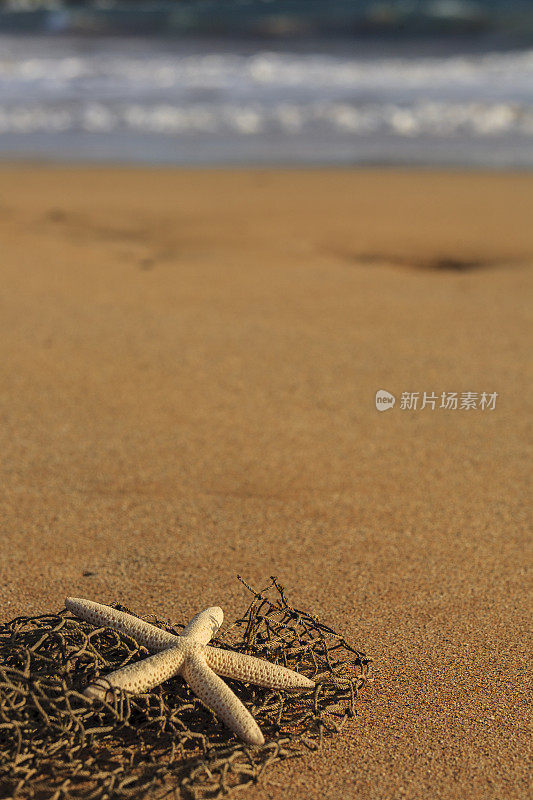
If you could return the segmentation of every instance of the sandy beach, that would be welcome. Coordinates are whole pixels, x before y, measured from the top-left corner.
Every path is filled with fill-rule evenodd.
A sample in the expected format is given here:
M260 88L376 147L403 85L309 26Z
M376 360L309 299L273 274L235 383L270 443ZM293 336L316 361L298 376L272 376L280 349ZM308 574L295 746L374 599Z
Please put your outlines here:
M1 618L60 609L66 594L113 602L182 622L211 603L221 605L230 621L250 600L235 574L260 587L277 574L291 600L341 631L374 656L376 681L345 732L327 742L318 753L267 772L264 783L245 794L249 800L527 798L527 680L529 651L526 567L529 516L528 441L531 398L529 377L533 175L516 173L361 170L195 170L0 166L1 313L0 318ZM442 393L477 393L477 408L440 409ZM380 388L396 396L395 408L379 414L373 398ZM418 409L400 408L403 392L419 393ZM494 408L479 408L481 393L497 393ZM436 395L435 408L421 408L423 393Z

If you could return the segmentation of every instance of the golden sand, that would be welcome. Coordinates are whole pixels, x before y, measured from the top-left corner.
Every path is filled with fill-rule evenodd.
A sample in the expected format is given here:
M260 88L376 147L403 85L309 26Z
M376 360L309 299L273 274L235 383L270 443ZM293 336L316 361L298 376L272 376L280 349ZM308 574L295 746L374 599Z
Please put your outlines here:
M525 581L528 511L527 433L531 402L528 374L533 216L533 175L415 171L216 171L3 166L0 170L0 417L1 618L61 608L68 593L185 621L206 605L221 604L228 620L249 601L234 574L260 585L276 573L296 604L313 611L374 654L378 676L371 696L347 731L314 755L269 772L264 786L247 793L252 800L444 798L526 798L528 612ZM495 410L408 410L398 407L402 392L498 392ZM373 403L378 388L397 396L395 409L378 414Z

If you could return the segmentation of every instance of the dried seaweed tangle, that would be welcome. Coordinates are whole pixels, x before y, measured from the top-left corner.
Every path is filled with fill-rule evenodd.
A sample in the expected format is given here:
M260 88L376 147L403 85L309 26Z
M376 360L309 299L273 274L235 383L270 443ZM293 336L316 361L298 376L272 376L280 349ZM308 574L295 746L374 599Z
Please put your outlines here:
M354 712L357 694L370 678L370 659L313 616L290 606L278 581L273 577L267 588L258 593L245 584L255 597L243 616L212 643L280 663L314 678L318 682L315 692L290 697L271 690L228 681L253 714L265 734L266 744L257 749L244 745L216 720L178 677L137 698L120 692L112 704L89 701L80 691L94 678L148 655L131 637L72 618L66 611L34 617L20 617L0 625L0 796L41 800L116 800L173 794L177 798L221 798L258 780L268 766L318 747L324 736L337 732ZM169 626L153 618L149 620L177 634L183 626Z

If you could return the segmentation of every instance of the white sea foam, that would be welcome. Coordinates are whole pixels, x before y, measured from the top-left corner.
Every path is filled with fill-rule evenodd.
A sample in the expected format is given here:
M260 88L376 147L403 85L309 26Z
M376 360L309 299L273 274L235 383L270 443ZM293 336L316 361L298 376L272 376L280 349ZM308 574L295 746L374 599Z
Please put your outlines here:
M16 137L24 148L24 135L32 134L32 147L39 149L39 134L55 134L60 153L62 134L68 134L75 152L75 134L98 135L98 153L106 158L105 134L129 137L129 151L136 159L151 160L140 146L136 157L135 135L148 135L174 140L202 135L206 160L216 160L219 141L256 141L259 149L267 142L274 161L277 145L282 153L285 140L315 143L300 148L303 160L320 160L335 153L348 153L349 160L357 160L357 139L381 134L388 143L390 161L406 139L428 142L438 138L442 153L447 139L452 162L455 136L471 142L497 140L499 149L518 138L522 141L522 157L533 164L533 50L513 52L463 55L382 57L358 55L355 44L352 52L324 54L276 52L229 52L179 51L179 46L144 41L118 44L114 41L31 40L21 47L20 41L4 37L0 41L0 151L13 149Z
M139 131L165 135L188 134L234 134L248 137L269 132L291 136L321 132L356 135L382 132L403 137L426 136L451 137L457 134L486 137L512 132L527 137L533 137L533 109L523 109L511 104L421 102L407 108L393 104L367 104L356 107L346 103L324 103L310 104L303 108L286 104L273 105L266 109L256 104L234 104L178 106L166 103L149 105L136 103L110 104L91 102L82 105L65 108L42 105L15 105L7 109L0 107L0 133L17 133L74 131L97 132Z

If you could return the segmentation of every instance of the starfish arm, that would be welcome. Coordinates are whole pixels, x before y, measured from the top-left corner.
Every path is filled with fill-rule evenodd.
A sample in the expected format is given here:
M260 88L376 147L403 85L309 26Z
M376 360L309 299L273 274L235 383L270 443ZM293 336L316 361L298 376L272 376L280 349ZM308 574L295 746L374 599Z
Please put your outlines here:
M67 609L77 616L95 625L110 628L129 635L150 651L157 652L176 645L181 638L146 622L132 615L95 602L80 598L66 597L65 604Z
M87 687L83 694L91 698L104 699L109 689L117 688L128 691L134 694L141 694L150 690L161 683L176 675L180 671L187 654L181 646L168 648L150 657L122 668L113 672Z
M225 677L270 688L292 691L310 689L315 688L315 682L292 670L248 655L220 649L208 646L204 648L203 655L208 666L216 673Z
M244 741L249 744L260 745L264 743L264 737L252 716L241 702L225 683L208 667L202 655L193 654L186 660L182 670L182 675L193 691L209 709Z
M224 616L221 607L211 607L196 615L181 632L181 636L193 639L193 640L202 644L207 644L216 633L222 624Z

